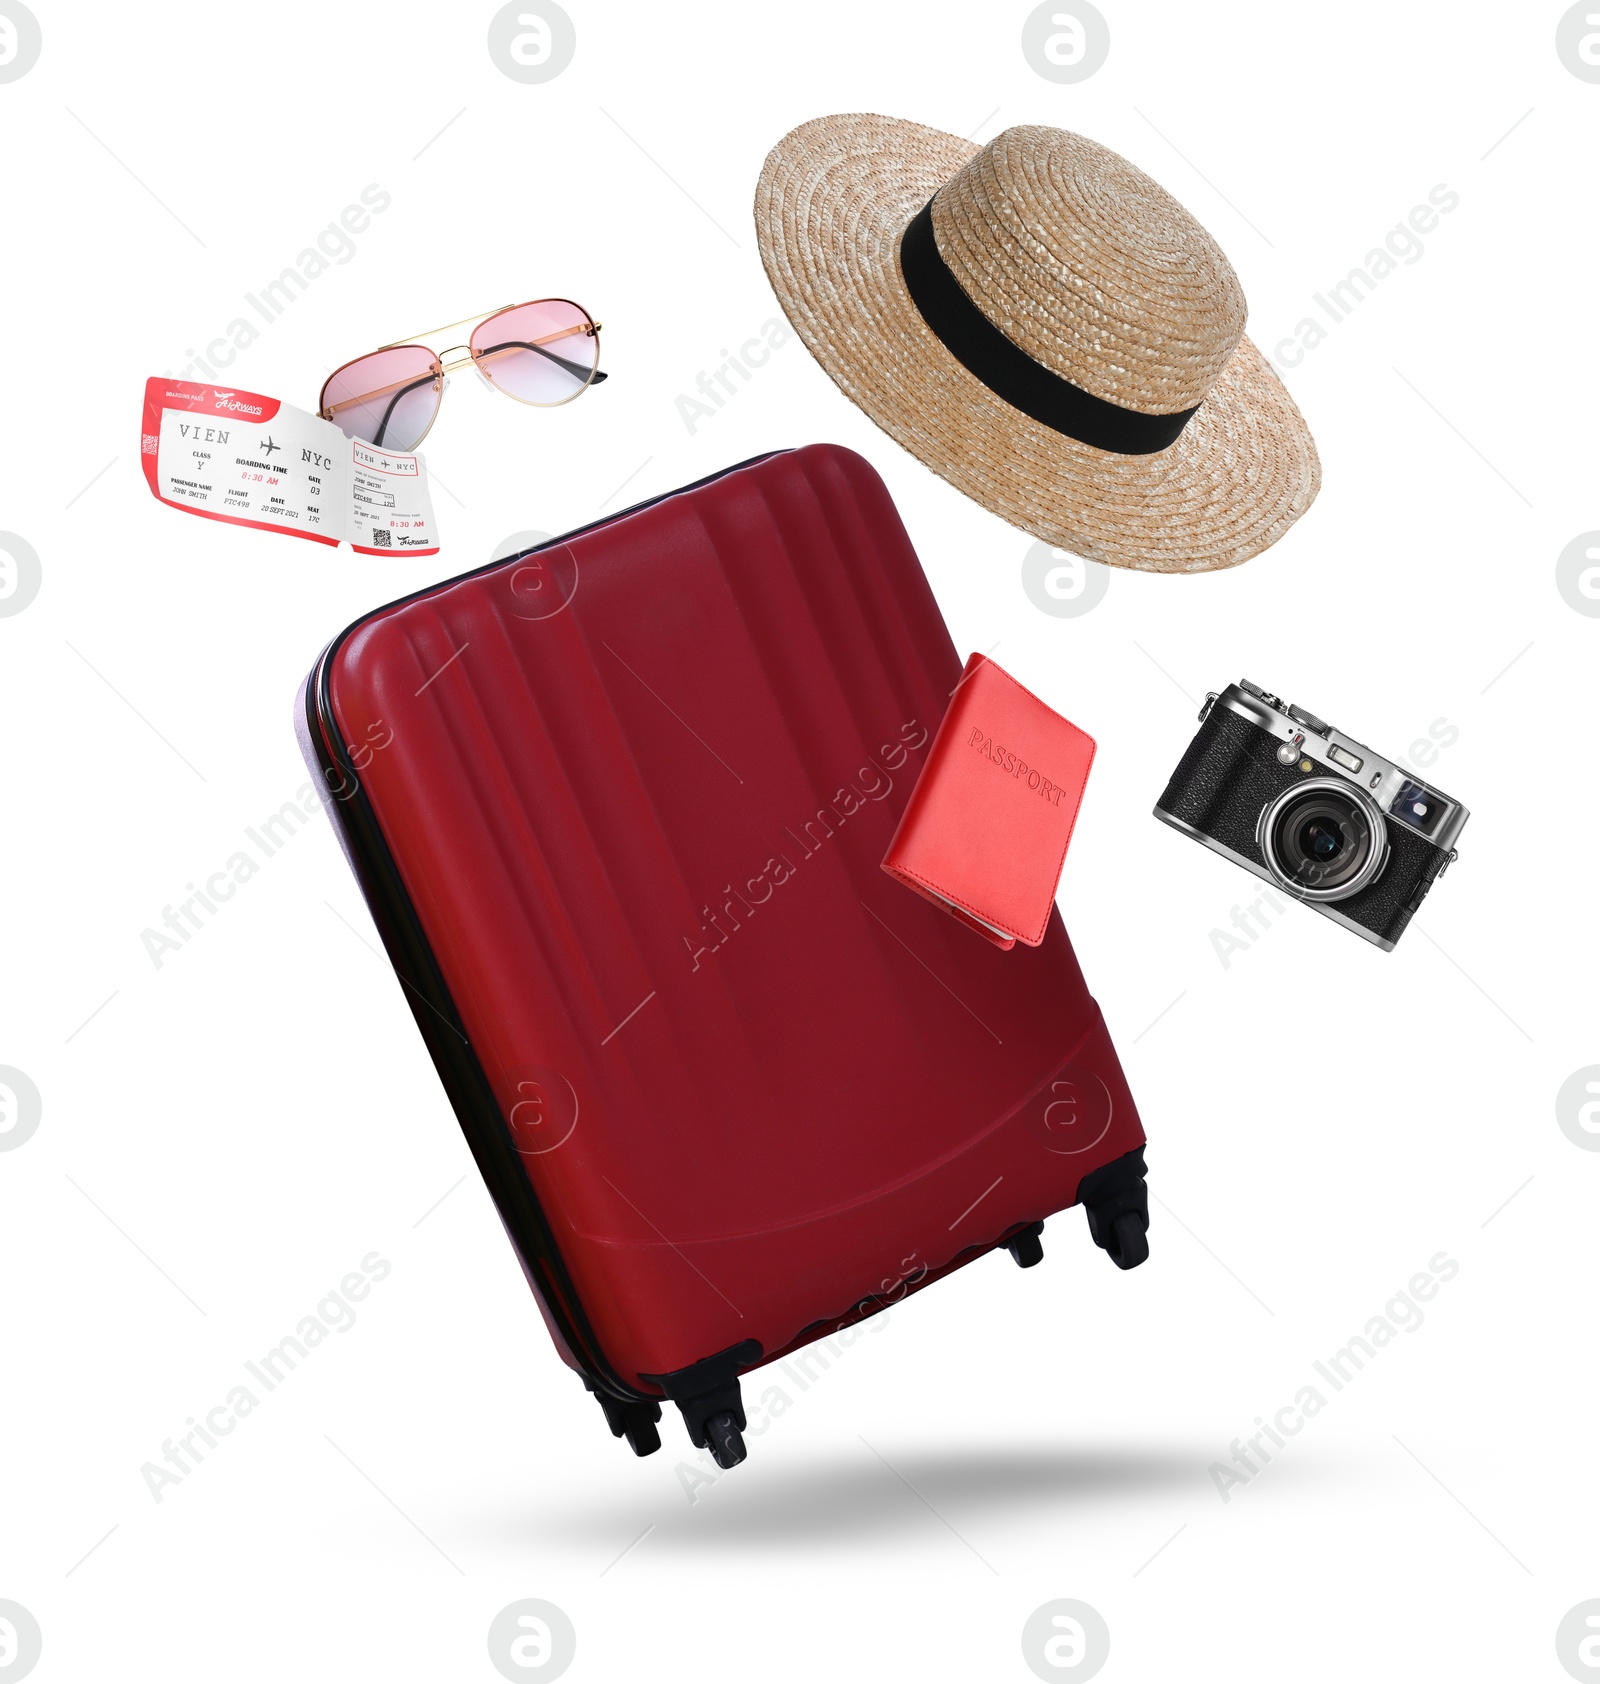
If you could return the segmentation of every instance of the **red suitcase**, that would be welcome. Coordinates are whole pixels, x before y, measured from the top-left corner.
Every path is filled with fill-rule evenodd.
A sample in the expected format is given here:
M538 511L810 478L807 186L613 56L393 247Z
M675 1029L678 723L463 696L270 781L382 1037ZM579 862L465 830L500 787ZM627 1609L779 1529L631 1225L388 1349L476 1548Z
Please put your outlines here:
M962 666L885 486L862 457L824 444L764 457L367 614L328 645L304 685L298 710L302 744L457 1115L557 1344L638 1454L655 1450L662 1397L678 1403L692 1439L728 1467L744 1457L739 1377L1003 1245L1023 1267L1038 1260L1043 1218L1081 1201L1094 1239L1124 1268L1146 1256L1143 1131L1098 1008L1086 989L1058 912L1041 946L1003 952L891 880L879 866Z

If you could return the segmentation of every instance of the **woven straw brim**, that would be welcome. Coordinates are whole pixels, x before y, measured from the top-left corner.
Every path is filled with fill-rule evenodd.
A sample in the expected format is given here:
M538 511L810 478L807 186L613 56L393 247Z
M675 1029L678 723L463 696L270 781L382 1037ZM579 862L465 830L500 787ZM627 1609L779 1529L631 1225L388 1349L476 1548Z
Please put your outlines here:
M830 377L884 431L948 482L1010 523L1047 543L1102 563L1160 572L1196 572L1235 566L1274 544L1310 506L1320 486L1320 466L1310 432L1291 398L1254 345L1244 337L1182 435L1164 451L1140 457L1109 453L1071 439L1010 407L960 364L927 327L904 287L897 255L900 234L921 206L981 149L971 142L915 123L873 115L823 117L798 127L771 151L754 198L756 231L768 277L792 325Z

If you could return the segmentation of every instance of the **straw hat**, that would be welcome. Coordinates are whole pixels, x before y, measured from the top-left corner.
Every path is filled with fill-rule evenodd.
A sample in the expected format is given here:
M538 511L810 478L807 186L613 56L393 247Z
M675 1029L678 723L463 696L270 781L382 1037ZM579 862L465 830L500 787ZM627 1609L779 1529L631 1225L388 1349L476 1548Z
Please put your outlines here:
M1277 541L1309 507L1321 482L1316 449L1298 409L1243 329L1247 305L1232 266L1210 235L1173 197L1121 156L1079 135L1043 126L1013 127L983 147L923 125L874 115L836 115L798 126L768 155L755 193L755 226L766 271L788 318L833 381L888 434L958 489L1044 542L1104 563L1162 572L1198 572L1240 564Z

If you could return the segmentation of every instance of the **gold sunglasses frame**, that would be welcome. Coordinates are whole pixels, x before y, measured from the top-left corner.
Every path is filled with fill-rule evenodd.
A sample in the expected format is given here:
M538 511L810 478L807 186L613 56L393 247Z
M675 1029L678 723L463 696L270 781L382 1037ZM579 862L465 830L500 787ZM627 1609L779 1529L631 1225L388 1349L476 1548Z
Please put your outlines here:
M431 431L442 408L443 376L468 365L476 366L493 387L504 396L530 407L560 407L582 395L599 374L599 336L603 324L594 320L585 307L567 298L541 298L489 309L384 344L335 368L325 379L319 399L318 417L333 421L338 412L413 385L414 380L402 380L331 405L321 404L321 398L338 373L369 357L390 349L411 348L426 350L433 358L433 382L438 395L429 424L405 453L415 451ZM582 312L587 326L568 328L529 343L543 345L581 333L595 342L595 358L586 380L567 397L546 403L523 399L495 382L483 364L506 352L476 353L469 344L446 347L443 353L422 342L426 338L471 323L480 327L495 317L534 303L563 302ZM448 363L442 359L454 350L464 350L468 354Z

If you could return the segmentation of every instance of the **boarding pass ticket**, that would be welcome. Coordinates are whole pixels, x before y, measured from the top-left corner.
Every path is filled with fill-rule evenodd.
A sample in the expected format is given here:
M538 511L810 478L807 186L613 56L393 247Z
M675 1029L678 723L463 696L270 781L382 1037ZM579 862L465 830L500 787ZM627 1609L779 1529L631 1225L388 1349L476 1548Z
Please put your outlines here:
M422 459L415 454L384 449L348 437L333 423L267 396L155 376L146 383L141 458L151 491L161 501L214 519L302 536L333 545L344 539L361 554L437 554L439 545Z

